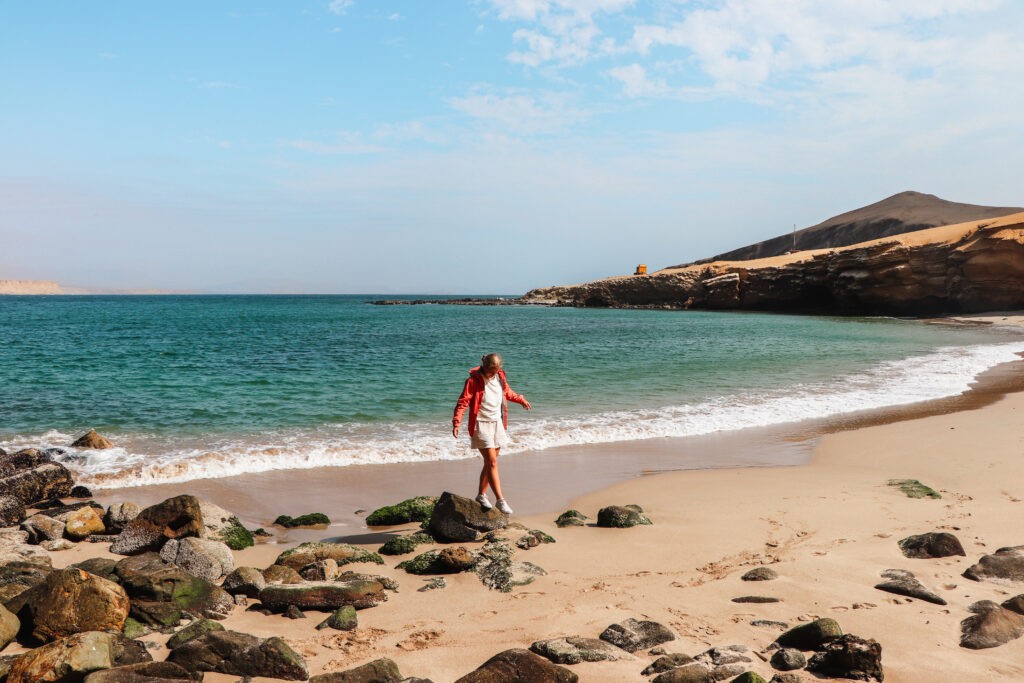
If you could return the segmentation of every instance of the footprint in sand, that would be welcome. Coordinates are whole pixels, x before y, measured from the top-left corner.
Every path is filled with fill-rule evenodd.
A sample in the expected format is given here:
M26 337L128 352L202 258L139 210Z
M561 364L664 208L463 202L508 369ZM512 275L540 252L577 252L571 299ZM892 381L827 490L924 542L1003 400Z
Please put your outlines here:
M406 638L396 644L397 648L407 651L412 651L421 650L431 646L432 642L438 639L443 635L442 631L435 629L423 629L425 630L416 631L412 633Z

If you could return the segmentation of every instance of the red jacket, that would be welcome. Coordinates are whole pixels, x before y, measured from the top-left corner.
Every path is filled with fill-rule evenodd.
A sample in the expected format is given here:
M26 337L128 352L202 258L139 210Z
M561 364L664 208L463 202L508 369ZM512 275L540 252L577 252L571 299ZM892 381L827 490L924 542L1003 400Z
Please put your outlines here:
M485 385L486 381L478 366L470 370L470 376L466 381L462 392L456 403L452 423L454 428L461 425L463 414L468 406L470 410L468 431L471 436L475 434L477 418L484 394ZM514 392L509 386L503 369L497 372L503 389L503 397L501 410L503 424L507 429L507 401L511 401L522 405L526 402L523 396Z

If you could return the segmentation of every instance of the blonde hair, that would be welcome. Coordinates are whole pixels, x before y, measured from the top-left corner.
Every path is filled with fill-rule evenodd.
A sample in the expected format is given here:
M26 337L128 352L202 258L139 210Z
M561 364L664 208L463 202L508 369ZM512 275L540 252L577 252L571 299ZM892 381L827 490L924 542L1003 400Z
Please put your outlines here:
M489 353L483 355L481 358L481 369L500 368L502 364L502 357L497 353Z

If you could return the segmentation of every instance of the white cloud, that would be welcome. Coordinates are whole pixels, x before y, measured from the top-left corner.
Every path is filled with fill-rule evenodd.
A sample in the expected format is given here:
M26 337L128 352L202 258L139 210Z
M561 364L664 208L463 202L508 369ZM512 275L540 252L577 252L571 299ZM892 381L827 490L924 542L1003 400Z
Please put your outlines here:
M648 75L646 69L637 63L625 66L612 68L606 73L613 78L622 83L624 95L630 97L666 96L671 90L663 79L652 80Z
M496 125L502 133L531 134L557 132L586 118L588 114L570 105L567 97L552 93L533 95L520 92L499 93L475 91L463 97L449 98L448 103L452 108L477 120L486 125Z
M345 15L350 7L351 7L355 4L355 0L331 0L328 6L328 11L337 15Z
M243 86L230 82L226 81L214 80L216 81L208 81L200 83L198 87L202 89L214 90L223 89L239 89Z

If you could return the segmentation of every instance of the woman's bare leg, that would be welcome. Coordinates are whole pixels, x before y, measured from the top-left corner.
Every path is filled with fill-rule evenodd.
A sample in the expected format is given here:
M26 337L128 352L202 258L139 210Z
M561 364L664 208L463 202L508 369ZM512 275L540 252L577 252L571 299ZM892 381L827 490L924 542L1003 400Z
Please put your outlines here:
M493 490L498 500L502 500L503 498L498 470L498 457L500 452L500 448L485 448L479 450L484 459L484 463L481 471L479 485L479 493L482 494L486 493L488 486Z

